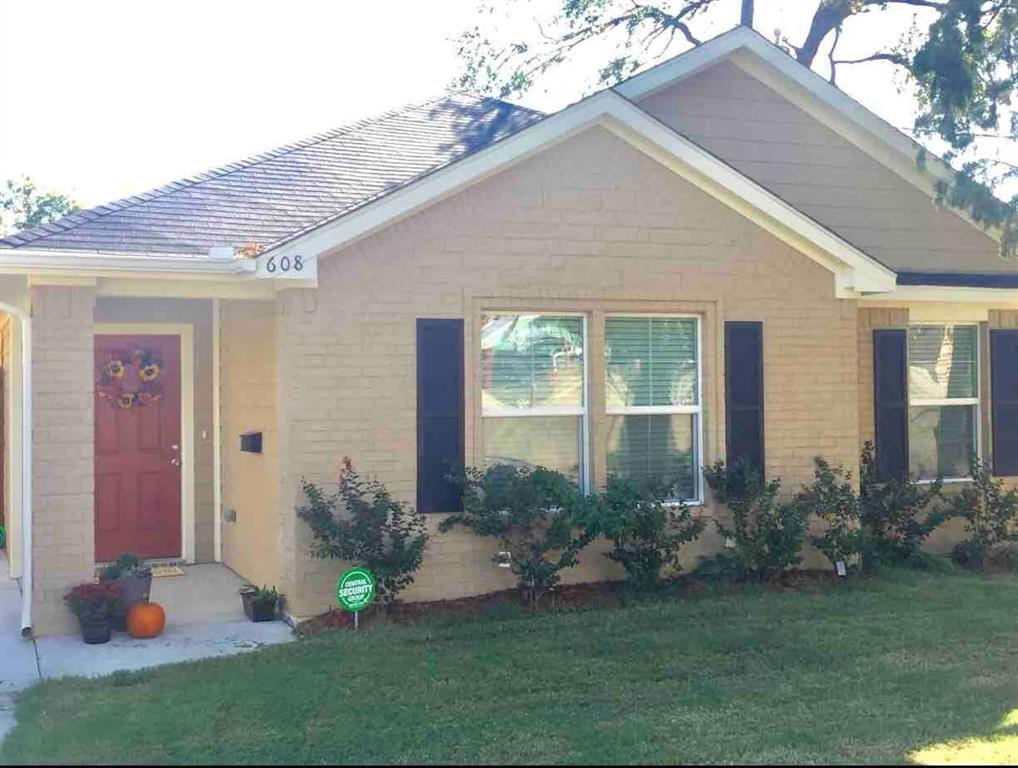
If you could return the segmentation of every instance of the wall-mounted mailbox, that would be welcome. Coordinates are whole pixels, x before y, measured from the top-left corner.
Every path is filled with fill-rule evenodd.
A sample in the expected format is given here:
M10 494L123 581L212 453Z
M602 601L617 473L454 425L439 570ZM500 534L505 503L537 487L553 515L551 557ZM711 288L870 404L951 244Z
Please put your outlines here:
M262 432L251 432L240 434L240 448L242 452L262 453Z

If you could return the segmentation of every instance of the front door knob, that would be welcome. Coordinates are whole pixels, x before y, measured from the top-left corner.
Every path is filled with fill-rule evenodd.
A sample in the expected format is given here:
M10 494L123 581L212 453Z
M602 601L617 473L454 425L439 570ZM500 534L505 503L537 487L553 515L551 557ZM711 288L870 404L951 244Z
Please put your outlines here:
M172 458L170 461L171 464L175 466L180 466L182 461L178 458Z

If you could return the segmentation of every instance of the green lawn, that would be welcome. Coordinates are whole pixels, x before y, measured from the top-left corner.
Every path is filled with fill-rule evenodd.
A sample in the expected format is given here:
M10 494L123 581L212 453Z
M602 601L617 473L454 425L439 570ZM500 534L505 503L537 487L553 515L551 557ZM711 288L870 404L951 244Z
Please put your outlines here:
M963 760L1018 761L1018 578L892 573L879 580L837 586L810 593L754 592L641 602L622 608L526 615L516 614L333 634L251 654L92 681L71 680L44 684L24 694L18 706L19 725L0 749L0 762L270 762L274 763L559 762L582 763L650 762L873 763Z

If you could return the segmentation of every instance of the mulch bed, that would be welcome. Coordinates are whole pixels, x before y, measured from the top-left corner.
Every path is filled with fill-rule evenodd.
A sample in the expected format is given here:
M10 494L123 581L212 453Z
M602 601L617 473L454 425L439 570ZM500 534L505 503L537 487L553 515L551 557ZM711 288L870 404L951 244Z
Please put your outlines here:
M519 589L511 589L455 599L421 602L401 602L384 610L375 605L360 613L360 628L383 625L411 625L435 617L476 617L508 608L523 611L534 611ZM619 607L634 596L622 581L604 581L559 586L542 600L536 611L586 608L591 607ZM814 591L837 581L838 577L831 571L798 570L786 572L765 587L778 591ZM354 630L353 613L335 609L299 623L298 630L301 635L310 637L337 630ZM658 595L678 598L703 592L710 586L704 581L684 576L666 586ZM735 592L749 585L732 583L725 590Z

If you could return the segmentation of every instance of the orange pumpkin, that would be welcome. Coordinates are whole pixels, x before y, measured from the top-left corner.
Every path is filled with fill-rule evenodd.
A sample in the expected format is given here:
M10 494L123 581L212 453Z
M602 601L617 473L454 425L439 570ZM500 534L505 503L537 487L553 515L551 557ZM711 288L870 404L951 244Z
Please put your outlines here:
M129 611L126 620L127 629L131 637L138 639L149 639L159 636L165 628L165 613L163 609L158 603L149 601L136 603Z

